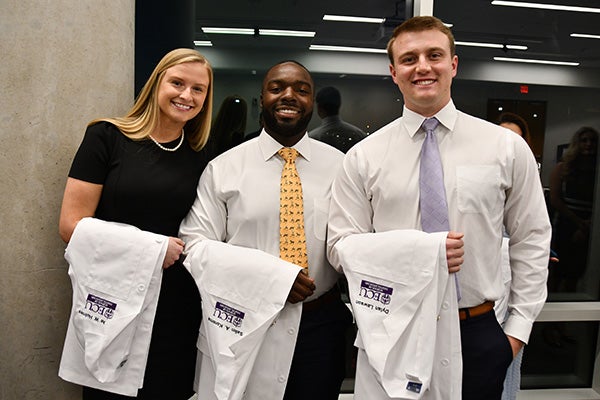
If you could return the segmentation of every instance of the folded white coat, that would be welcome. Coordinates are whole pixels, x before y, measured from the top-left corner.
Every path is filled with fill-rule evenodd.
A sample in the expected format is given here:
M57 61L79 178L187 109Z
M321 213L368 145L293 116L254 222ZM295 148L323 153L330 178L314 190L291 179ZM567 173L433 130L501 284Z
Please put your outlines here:
M335 246L348 281L350 298L358 328L358 333L355 345L359 348L354 399L359 400L416 399L445 400L461 400L462 363L456 289L454 279L449 279L445 246L446 232L428 234L418 230L395 230L390 232L357 234L346 237Z
M82 385L134 397L143 382L153 324L162 276L162 264L168 244L168 237L144 231L130 225L104 221L93 218L84 218L77 224L64 256L69 263L69 273L73 288L73 304L58 375L64 380Z
M210 240L203 240L194 246L184 262L197 283L202 299L203 315L198 342L200 364L197 365L198 397L204 400L237 400L241 399L274 400L282 398L294 351L302 307L301 303L291 304L285 301L301 268L293 264L262 251Z

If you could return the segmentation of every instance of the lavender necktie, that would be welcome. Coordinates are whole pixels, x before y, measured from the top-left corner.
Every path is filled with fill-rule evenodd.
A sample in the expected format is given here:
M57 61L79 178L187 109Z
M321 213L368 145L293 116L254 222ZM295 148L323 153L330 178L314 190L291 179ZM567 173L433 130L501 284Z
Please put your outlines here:
M419 185L420 189L420 205L422 230L429 233L436 232L449 231L448 209L444 184L443 170L438 145L434 131L440 122L435 118L425 119L422 126L426 133L426 137L422 146L421 153ZM460 300L460 290L458 284L458 277L454 274L458 299Z
M434 130L438 126L439 122L436 118L425 119L422 126L426 132L426 137L422 146L421 152L420 173L419 183L420 189L420 199L421 221L423 231L428 232L434 232L449 231L448 213L441 160Z

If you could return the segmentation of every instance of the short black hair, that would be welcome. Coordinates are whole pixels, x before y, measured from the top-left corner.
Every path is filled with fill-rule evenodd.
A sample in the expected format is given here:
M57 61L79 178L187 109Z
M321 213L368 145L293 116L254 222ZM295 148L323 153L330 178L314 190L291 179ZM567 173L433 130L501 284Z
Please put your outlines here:
M322 107L329 115L334 114L338 114L341 104L341 95L339 91L334 87L328 86L330 87L325 87L319 90L316 96L316 101L319 107Z
M308 69L302 64L295 60L289 59L287 60L283 60L273 65L269 68L267 70L263 78L261 92L261 94L264 89L266 83L266 79L270 72L272 70L276 67L283 64L290 63L294 64L300 67L305 70L310 78L311 87L314 88L314 81L312 75Z

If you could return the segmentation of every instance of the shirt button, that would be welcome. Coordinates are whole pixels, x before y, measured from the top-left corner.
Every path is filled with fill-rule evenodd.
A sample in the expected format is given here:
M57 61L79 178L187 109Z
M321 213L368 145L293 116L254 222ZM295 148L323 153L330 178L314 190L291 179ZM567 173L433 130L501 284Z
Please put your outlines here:
M287 329L289 330L287 331L289 335L293 335L295 332L296 331L292 328L289 328L291 329Z
M278 378L278 382L280 383L284 383L286 380L285 376L279 376Z
M442 307L442 309L446 310L446 308L447 310L449 306L448 302L443 302Z
M137 286L137 290L140 292L143 292L146 288L144 284L140 284Z
M449 363L449 360L444 358L444 359L441 360L441 365L445 367L449 365L450 361Z

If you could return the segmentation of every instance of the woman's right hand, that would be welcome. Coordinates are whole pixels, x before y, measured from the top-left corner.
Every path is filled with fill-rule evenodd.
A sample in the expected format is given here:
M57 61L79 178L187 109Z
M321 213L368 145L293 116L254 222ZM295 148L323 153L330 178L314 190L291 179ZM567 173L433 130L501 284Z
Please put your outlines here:
M169 241L167 251L163 263L163 269L166 269L173 265L180 257L183 251L184 247L184 242L180 238L172 237L167 238Z

